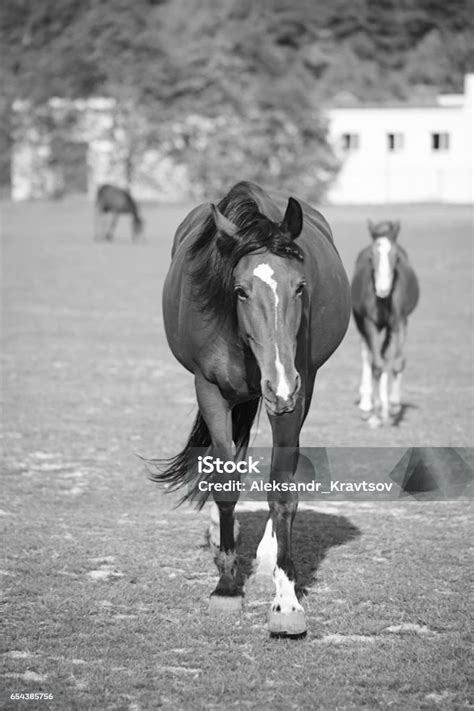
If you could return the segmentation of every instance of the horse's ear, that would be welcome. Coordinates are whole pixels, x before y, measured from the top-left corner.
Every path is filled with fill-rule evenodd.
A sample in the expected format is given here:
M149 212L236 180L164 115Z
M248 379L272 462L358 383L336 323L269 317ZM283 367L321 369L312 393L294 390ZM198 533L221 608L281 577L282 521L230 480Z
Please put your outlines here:
M296 239L301 233L303 226L303 214L302 209L298 201L291 197L290 196L284 217L280 227L281 230L289 235L292 240Z
M392 237L395 242L397 238L400 230L401 224L400 226L400 221L396 221L392 223L391 234Z
M367 220L367 224L369 232L372 238L375 239L376 235L375 225L374 224L370 218Z
M238 231L238 227L231 221L222 214L214 204L211 204L211 211L216 228L219 235L226 237L233 238Z

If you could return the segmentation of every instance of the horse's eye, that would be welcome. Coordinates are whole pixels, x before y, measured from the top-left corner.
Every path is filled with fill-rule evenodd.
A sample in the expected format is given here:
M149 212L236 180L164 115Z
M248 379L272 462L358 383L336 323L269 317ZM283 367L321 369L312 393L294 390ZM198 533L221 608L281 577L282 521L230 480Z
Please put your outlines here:
M242 301L243 301L247 300L248 296L248 295L244 288L239 286L235 288L235 292L238 299Z
M303 281L298 287L296 291L296 296L301 296L303 293L304 289L306 285Z

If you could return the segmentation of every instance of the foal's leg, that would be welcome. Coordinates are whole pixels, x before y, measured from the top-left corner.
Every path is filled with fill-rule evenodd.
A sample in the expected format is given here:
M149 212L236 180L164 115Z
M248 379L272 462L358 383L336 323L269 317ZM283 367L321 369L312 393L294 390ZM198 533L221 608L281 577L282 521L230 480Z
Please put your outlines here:
M406 321L400 323L398 330L393 335L393 356L391 360L392 378L389 400L390 414L397 417L401 410L401 388L403 372L405 367L404 348L406 336Z
M215 556L215 560L219 574L219 581L210 598L210 610L228 612L240 611L242 604L242 594L236 579L237 555L235 549L234 522L234 511L238 497L238 493L232 494L232 500L222 500L222 493L212 492L219 511L219 549ZM218 387L207 381L201 376L196 375L195 384L199 408L211 435L212 446L218 449L219 458L233 460L232 439L232 424L231 411L228 403L222 396ZM239 481L241 475L235 473L223 473L219 475L219 482L223 483L235 481Z
M372 372L372 362L371 353L368 344L363 337L361 340L361 354L362 366L361 381L359 391L360 396L359 407L363 420L368 419L373 408L373 404L372 397L373 393Z
M108 241L113 241L114 233L118 218L118 213L111 211L108 214L108 225L106 226L105 239Z
M373 322L367 320L365 323L365 330L368 346L370 350L372 358L371 368L372 378L373 406L373 411L368 420L370 427L377 427L381 425L384 419L384 413L388 414L388 376L386 370L386 365L382 353L381 335Z
M260 545L267 548L267 560L272 568L276 592L269 615L269 629L271 636L283 636L298 637L306 635L306 622L303 609L295 594L296 573L292 558L292 527L298 504L298 496L296 492L282 491L269 492L268 497L270 512L265 534ZM276 484L293 483L299 455L299 434L303 418L303 404L300 399L293 413L276 417L269 416L273 434L273 446L271 473L271 481Z

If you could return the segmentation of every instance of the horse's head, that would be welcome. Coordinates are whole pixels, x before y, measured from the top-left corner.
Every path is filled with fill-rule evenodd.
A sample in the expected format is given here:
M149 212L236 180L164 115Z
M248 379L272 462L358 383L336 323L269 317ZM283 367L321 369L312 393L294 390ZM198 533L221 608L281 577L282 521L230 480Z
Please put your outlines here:
M368 225L372 240L372 259L375 291L378 298L386 298L390 295L393 285L398 254L396 242L400 227L400 222L384 221L376 224L369 220Z
M302 315L302 297L305 286L302 251L292 242L302 233L303 217L301 207L297 201L290 197L285 215L281 223L274 223L261 214L252 228L265 233L264 246L245 253L237 260L233 272L233 286L235 295L238 327L243 341L252 351L260 369L262 395L269 413L275 415L293 411L301 384L300 376L295 367L296 343ZM218 234L221 240L239 240L242 230L212 207ZM244 242L249 244L248 234Z

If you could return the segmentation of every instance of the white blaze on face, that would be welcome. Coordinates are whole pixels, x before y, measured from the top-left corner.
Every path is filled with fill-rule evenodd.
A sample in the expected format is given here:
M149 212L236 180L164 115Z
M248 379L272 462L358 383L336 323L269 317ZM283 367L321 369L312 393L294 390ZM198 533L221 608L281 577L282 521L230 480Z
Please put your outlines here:
M290 393L290 389L288 379L285 372L284 366L280 359L278 345L276 341L276 334L278 327L278 311L279 297L277 291L277 282L273 277L274 271L267 263L260 263L253 271L254 276L262 281L270 287L273 293L275 302L275 365L278 378L276 393L279 398L287 399Z
M391 288L392 278L389 259L389 254L392 248L392 244L388 238L384 237L379 237L375 243L375 247L379 256L378 267L375 276L375 289L378 296L386 296L389 292Z
M262 263L255 268L253 272L254 276L261 280L269 286L273 292L275 301L275 331L277 328L277 310L279 302L279 298L277 292L277 282L273 277L274 271L268 264Z

